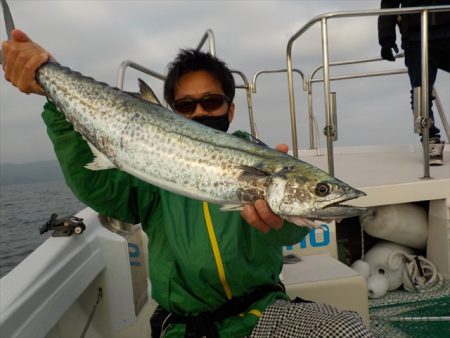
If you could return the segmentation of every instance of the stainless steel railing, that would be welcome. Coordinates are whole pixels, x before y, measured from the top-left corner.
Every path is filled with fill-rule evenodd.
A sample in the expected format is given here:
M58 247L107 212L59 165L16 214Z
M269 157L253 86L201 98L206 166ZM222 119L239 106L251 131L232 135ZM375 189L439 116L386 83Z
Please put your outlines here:
M332 99L330 91L330 68L328 38L328 20L339 18L370 16L408 14L421 14L421 19L422 33L421 37L422 41L422 68L421 103L421 121L420 125L423 138L424 178L430 178L430 173L428 153L429 133L428 126L430 122L428 109L429 105L428 86L428 13L433 12L450 11L450 6L433 6L429 7L416 7L396 9L387 9L363 11L353 11L326 13L315 17L308 22L288 40L286 52L286 60L288 72L289 103L290 107L291 120L295 121L295 105L293 85L292 47L295 41L311 27L320 21L322 40L323 81L325 110L326 117L327 145L328 170L330 174L334 174L333 130L334 128L331 101ZM293 149L294 156L298 157L297 129L295 124L291 125Z
M209 51L211 55L216 56L215 39L213 31L211 29L207 29L203 36L202 36L201 40L198 45L196 49L199 50L203 47L206 41L208 40Z
M125 75L127 68L132 68L163 81L165 81L166 77L166 76L154 71L149 69L130 60L124 60L119 67L116 84L119 89L123 89L123 87Z
M388 75L403 74L407 72L406 68L405 69L391 70L353 74L330 77L330 81L344 80ZM314 76L323 68L322 64L313 70L307 80L305 80L306 89L308 93L308 111L309 121L315 120L313 109L313 104L312 100L313 94L313 83L323 82L324 78L315 79ZM378 56L377 58L371 58L334 62L329 64L330 67L337 66L359 64L383 60ZM336 126L337 116L336 107L334 106L335 109L331 109L332 113L332 117L334 122L332 127L325 130L333 135L333 141L337 141L337 124ZM319 146L317 142L313 141L318 139L317 134L315 138L314 131L310 123L309 130L310 149L318 149ZM405 56L402 52L401 54L396 55L396 58Z
M248 111L250 128L252 136L257 138L258 136L256 125L254 119L253 109L252 90L251 85L245 75L241 71L235 70L231 70L232 74L233 74L241 78L244 84L237 84L235 89L245 89L246 93L246 96ZM199 50L204 46L206 41L208 41L209 51L213 56L216 56L215 39L213 31L211 29L207 29L198 45L196 49Z
M390 75L404 74L407 73L407 68L395 69L383 71L359 73L336 76L330 77L330 81L334 81L352 79L374 77ZM314 119L315 121L312 102L313 83L323 82L324 78L315 79L314 77L323 66L322 64L312 71L308 79L305 80L305 84L308 95L308 113L310 121ZM442 122L447 139L450 139L450 128L438 94L435 88L433 88L432 93L435 98L436 109ZM330 63L330 66L335 66L375 62L383 60L382 58L379 57L375 58L370 58ZM314 133L317 128L312 128L311 125L309 129L310 137L310 149L318 149L318 143L313 141L318 139ZM394 57L399 58L404 57L404 53L399 53ZM337 118L333 113L333 119Z
M298 149L295 107L293 85L293 72L297 73L301 76L303 90L308 92L309 140L311 149L319 149L318 126L313 112L312 97L312 83L323 82L324 88L326 123L324 130L327 140L328 171L334 175L334 162L333 143L337 137L337 122L335 98L335 93L330 91L330 82L340 80L368 77L401 74L405 73L406 69L393 70L336 76L330 76L330 67L378 61L382 58L372 58L329 63L329 56L327 19L337 18L382 15L422 13L422 25L427 25L427 12L450 11L450 6L435 6L397 9L326 13L312 19L288 40L286 56L287 68L283 69L261 70L254 75L252 83L250 83L242 72L232 69L232 73L242 79L243 84L237 84L236 88L245 89L249 116L250 129L253 136L259 137L254 119L252 93L256 93L256 79L263 74L287 72L288 82L293 155L298 158ZM305 80L303 72L297 69L292 68L292 47L294 42L305 32L317 22L321 22L322 34L322 56L323 64L314 69L308 79ZM422 47L422 66L423 70L420 103L421 101L421 114L419 125L423 136L424 158L424 177L429 179L428 138L428 126L430 122L428 115L428 68L423 66L428 62L427 52L428 46L428 32L426 28L422 32L422 38L425 42ZM164 81L166 76L128 60L121 63L117 79L117 86L122 89L124 80L125 72L128 67L135 69ZM209 51L212 55L216 54L214 33L209 28L202 37L196 49L200 50L208 40ZM444 126L448 138L450 139L450 129L437 93L433 87L433 94L436 98L436 106ZM322 69L323 73L323 78L315 80L314 76ZM399 54L395 57L402 57L404 54Z
M253 93L256 93L256 82L258 78L259 77L264 74L286 73L289 70L285 69L272 69L268 70L261 70L256 73L253 77L253 82L252 80L251 88ZM300 77L301 81L301 86L304 92L306 89L306 85L304 79L304 74L301 70L297 69L293 69L292 71L297 73ZM291 126L296 124L295 117L296 116L291 114ZM255 133L254 135L252 130L252 136L257 137L258 137ZM255 125L255 129L256 131L256 127Z

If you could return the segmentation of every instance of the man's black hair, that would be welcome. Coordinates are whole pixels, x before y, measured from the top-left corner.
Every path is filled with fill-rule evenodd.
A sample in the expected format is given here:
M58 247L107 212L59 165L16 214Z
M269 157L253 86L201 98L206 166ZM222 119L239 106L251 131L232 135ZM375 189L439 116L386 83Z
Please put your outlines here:
M235 94L235 83L232 73L224 62L208 53L207 53L193 49L182 49L179 53L174 61L170 64L168 74L164 86L164 97L167 103L173 108L173 105L175 97L175 87L182 76L190 72L197 71L207 71L217 79L221 85L222 89L229 100L229 103L233 101Z

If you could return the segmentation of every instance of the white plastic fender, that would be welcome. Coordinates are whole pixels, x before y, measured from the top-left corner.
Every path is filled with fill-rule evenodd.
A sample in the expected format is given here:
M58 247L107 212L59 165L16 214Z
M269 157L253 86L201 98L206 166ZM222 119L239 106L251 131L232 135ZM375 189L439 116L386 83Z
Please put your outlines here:
M370 272L370 268L369 264L365 261L360 259L361 260L356 260L351 266L351 268L361 274L366 280L369 278Z
M427 215L424 209L414 204L407 203L403 204L397 204L374 207L368 212L360 217L360 222L364 230L371 236L400 244L413 248L420 249L425 248L427 240Z
M388 290L389 285L388 281L384 275L378 273L374 275L372 275L367 279L368 295L371 298L379 298L385 295Z
M405 266L404 257L402 253L411 254L413 253L413 249L394 243L385 241L381 241L376 244L365 254L364 259L370 266L370 276L377 274L384 275L388 282L388 290L391 291L397 289L403 284L403 271Z

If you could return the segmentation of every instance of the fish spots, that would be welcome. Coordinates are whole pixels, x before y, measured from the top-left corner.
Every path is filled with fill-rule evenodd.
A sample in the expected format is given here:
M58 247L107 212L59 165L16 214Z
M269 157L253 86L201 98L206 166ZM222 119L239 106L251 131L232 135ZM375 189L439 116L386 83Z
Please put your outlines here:
M331 188L316 182L332 182L324 176L317 180L317 169L272 150L259 147L230 135L209 130L181 117L161 107L151 105L113 88L56 65L46 64L38 70L38 77L44 82L43 86L74 126L91 144L129 173L161 188L223 204L250 202L265 197L273 210L286 211L282 214L298 214L309 207L318 201L332 197ZM317 195L329 195L323 199Z

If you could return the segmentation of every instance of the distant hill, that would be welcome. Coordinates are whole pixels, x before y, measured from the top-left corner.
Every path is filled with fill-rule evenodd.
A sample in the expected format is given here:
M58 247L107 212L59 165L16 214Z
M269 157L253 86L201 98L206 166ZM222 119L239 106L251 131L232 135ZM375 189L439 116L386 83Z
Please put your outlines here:
M63 180L63 175L58 163L55 159L48 161L41 161L22 164L4 163L0 163L0 185L20 184L29 183L47 182L50 181Z

